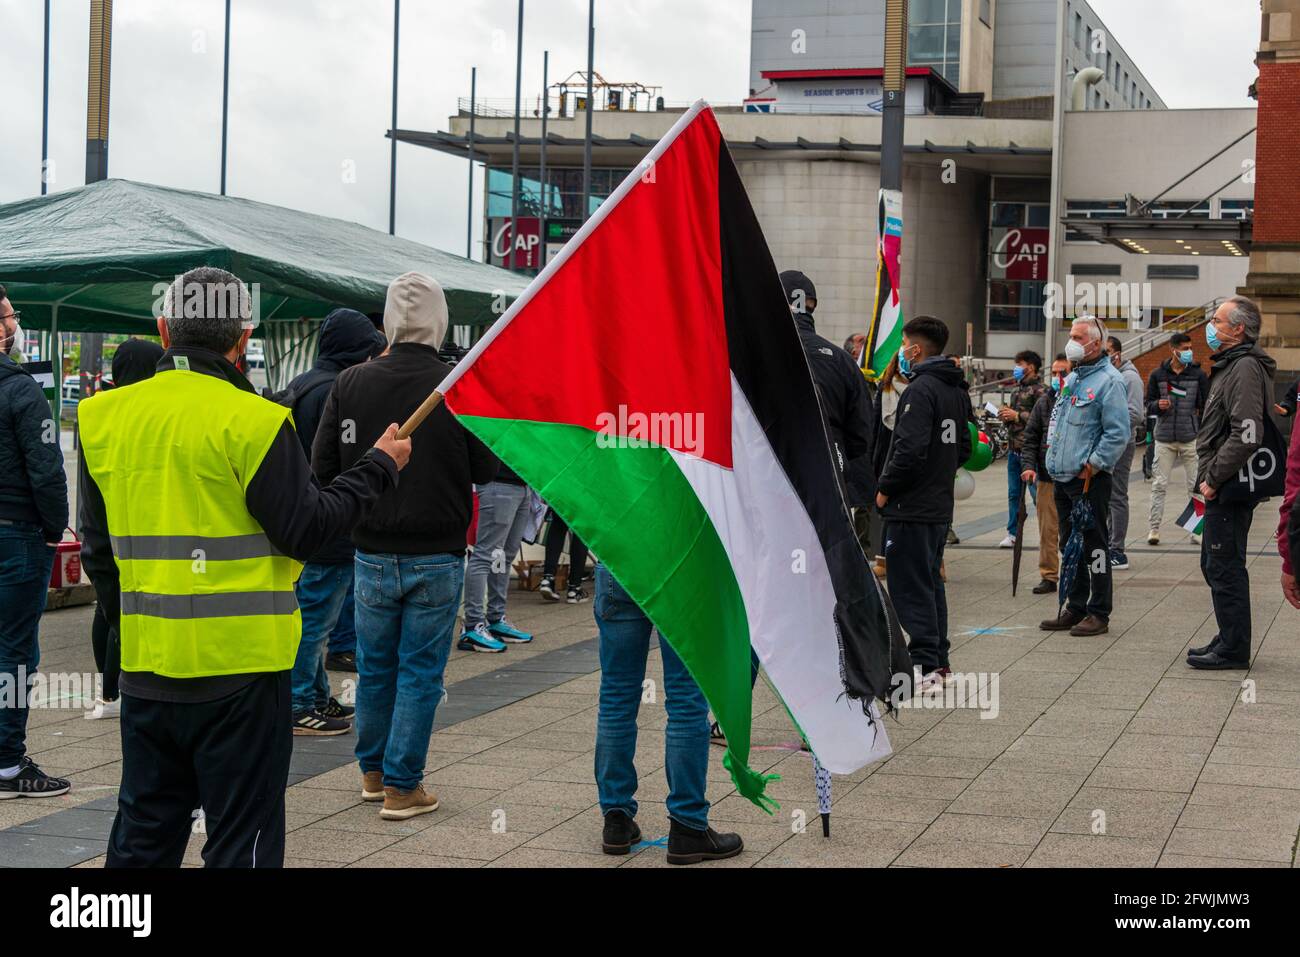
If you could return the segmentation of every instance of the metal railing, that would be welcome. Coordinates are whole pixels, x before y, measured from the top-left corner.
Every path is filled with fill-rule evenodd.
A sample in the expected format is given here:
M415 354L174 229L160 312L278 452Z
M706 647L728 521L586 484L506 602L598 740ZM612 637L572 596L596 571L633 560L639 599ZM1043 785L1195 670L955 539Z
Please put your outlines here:
M1158 327L1144 332L1122 345L1125 356L1138 356L1162 345L1177 332L1183 332L1209 319L1221 304L1225 301L1226 297L1217 297L1201 305L1185 311L1172 319L1162 321Z

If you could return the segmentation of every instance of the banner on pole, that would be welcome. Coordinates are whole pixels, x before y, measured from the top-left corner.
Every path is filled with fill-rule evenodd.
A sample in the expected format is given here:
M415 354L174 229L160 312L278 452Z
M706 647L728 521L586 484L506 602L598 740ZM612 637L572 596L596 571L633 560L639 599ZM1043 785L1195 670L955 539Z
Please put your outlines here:
M879 207L876 286L875 300L866 348L862 352L862 369L870 381L879 381L892 358L901 346L903 321L901 303L901 276L899 267L903 226L902 190L881 189L879 195Z

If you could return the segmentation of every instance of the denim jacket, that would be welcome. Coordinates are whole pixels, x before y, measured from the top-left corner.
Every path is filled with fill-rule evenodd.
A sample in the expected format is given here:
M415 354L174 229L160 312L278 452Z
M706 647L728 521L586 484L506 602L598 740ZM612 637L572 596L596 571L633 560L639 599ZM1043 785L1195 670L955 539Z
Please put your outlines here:
M1075 478L1087 462L1097 471L1112 472L1132 437L1130 429L1127 388L1122 376L1103 355L1091 364L1079 366L1067 379L1054 409L1050 426L1046 466L1053 480L1063 482Z

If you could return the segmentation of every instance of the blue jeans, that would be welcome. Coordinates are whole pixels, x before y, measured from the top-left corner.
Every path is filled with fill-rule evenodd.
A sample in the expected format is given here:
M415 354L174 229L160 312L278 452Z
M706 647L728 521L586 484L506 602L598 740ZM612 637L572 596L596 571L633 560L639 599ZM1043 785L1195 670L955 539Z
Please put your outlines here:
M1007 529L1008 534L1015 535L1017 524L1019 503L1022 487L1021 473L1023 472L1021 453L1013 450L1008 452L1007 467L1009 518ZM1029 488L1032 499L1036 505L1036 483Z
M292 672L292 712L297 715L326 706L329 698L330 686L323 659L323 647L329 634L339 620L342 608L353 578L353 565L308 563L304 567L294 589L301 612L302 632L296 660Z
M478 487L479 507L476 542L465 572L465 599L464 622L467 630L481 623L494 624L505 617L511 562L519 550L528 517L527 487L497 481ZM486 611L484 604L486 591Z
M596 567L594 615L598 626L601 673L595 758L595 773L602 814L618 809L635 818L637 777L634 761L638 728L637 717L642 696L652 624L602 564ZM679 657L660 636L664 680L663 699L668 717L665 750L665 767L669 788L667 810L669 817L693 829L706 829L709 804L705 794L709 749L708 703Z
M355 651L356 643L353 567L350 563L348 567L349 573L347 591L337 622L327 641L327 653L332 654L351 653Z
M421 783L436 709L444 696L443 683L464 577L464 559L452 554L406 555L357 552L355 562L355 587L358 641L356 651L358 676L355 722L357 741L355 752L363 772L382 771L384 784L407 792Z
M45 606L55 552L53 547L45 543L42 530L33 523L0 524L0 677L0 687L14 696L13 702L0 702L0 769L15 766L25 755L25 736L28 716L27 701L28 688L39 662L38 628Z

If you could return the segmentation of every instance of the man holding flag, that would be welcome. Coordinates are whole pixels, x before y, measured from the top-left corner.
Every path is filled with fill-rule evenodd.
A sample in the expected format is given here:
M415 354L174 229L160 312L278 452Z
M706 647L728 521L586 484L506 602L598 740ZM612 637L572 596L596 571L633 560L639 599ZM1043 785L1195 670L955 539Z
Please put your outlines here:
M764 793L768 777L749 768L752 650L823 767L847 774L890 753L877 699L889 697L893 673L912 669L882 593L862 558L842 491L839 467L798 334L762 232L711 110L701 101L688 111L429 397L403 429L405 434L440 401L542 497L599 556L606 572L658 631L699 686L726 736L724 763L739 793L768 811L776 805ZM556 366L546 381L566 383L563 390L516 375L539 354L550 354ZM562 334L571 347L556 353L549 346ZM607 600L597 600L601 615L613 608Z

